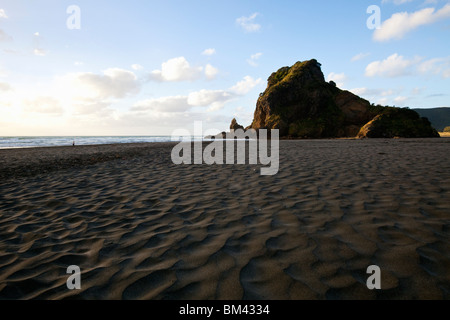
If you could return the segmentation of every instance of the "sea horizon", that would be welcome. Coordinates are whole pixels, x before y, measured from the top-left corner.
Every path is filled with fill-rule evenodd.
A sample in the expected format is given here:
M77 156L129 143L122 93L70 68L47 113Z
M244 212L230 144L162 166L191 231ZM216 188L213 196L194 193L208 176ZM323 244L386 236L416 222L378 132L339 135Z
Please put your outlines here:
M75 145L95 145L112 144L129 143L166 142L181 141L181 137L177 140L173 140L172 136L166 135L154 135L150 136L142 135L129 135L123 136L119 135L115 136L92 136L87 136L0 136L0 149L32 148L36 147L71 146L75 143ZM199 137L192 137L193 139L197 139Z

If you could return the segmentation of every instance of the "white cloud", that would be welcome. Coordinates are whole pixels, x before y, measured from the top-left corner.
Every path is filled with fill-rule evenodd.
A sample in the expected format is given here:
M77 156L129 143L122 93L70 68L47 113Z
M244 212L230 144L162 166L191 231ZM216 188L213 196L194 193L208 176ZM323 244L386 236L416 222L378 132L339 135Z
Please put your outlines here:
M205 67L205 74L206 78L210 80L214 79L217 75L219 71L218 69L209 64L208 63Z
M395 77L407 75L412 73L411 67L416 64L420 62L421 58L418 57L408 60L396 53L381 61L375 61L371 63L366 67L365 74L368 77L381 76L390 78Z
M246 94L257 85L263 81L260 79L255 80L251 77L246 75L246 77L227 90L206 90L204 89L192 92L186 96L171 96L154 99L149 99L137 102L130 110L134 112L141 112L148 111L160 113L177 113L186 112L195 107L209 107L207 111L216 111L222 108L225 104L233 99L237 98Z
M361 96L367 94L368 89L364 87L360 87L362 88L355 88L348 90L351 92L356 95Z
M412 1L414 0L382 0L383 5L384 3L388 3L392 2L396 5L399 5L407 3Z
M408 99L408 97L403 96L399 96L395 98L394 101L397 105L399 105L403 106Z
M2 30L0 28L0 42L4 42L12 40L12 38Z
M63 109L59 101L53 97L45 96L40 96L31 100L29 99L24 100L24 111L29 112L38 113L42 113L54 115L60 115L63 113Z
M34 49L33 51L34 55L39 56L43 56L47 55L47 50L43 49L43 44L45 40L40 34L39 32L36 32L32 35L34 35L33 44L34 42Z
M188 104L188 98L185 96L171 96L167 97L163 97L155 99L149 99L137 102L131 109L133 111L153 111L167 113L173 113L184 112L190 109L192 106Z
M386 98L380 98L382 99L378 99L376 102L376 104L382 105L386 106L387 105L389 100Z
M382 97L386 97L391 96L395 94L398 94L400 90L395 89L397 90L389 89L387 90L372 88L371 89L364 87L360 88L358 88L350 89L349 91L359 96L370 97L375 97L377 98L381 96Z
M250 59L247 60L247 63L254 67L257 67L258 65L257 60L264 54L262 53L256 53L252 55L251 55Z
M417 69L419 73L424 75L429 74L436 75L440 75L444 78L446 78L450 77L450 57L447 57L443 58L435 58L424 61L418 65Z
M7 19L8 17L4 9L0 9L0 18L2 18Z
M353 57L352 58L351 60L352 62L361 60L370 55L370 53L360 53L358 54Z
M387 41L393 39L401 39L409 32L421 26L432 24L440 20L450 18L450 4L447 4L437 12L435 8L427 8L411 13L405 12L395 13L390 18L383 22L380 29L375 30L372 38L376 41Z
M9 84L4 82L0 82L0 92L4 92L11 91L12 89L12 88Z
M139 92L140 86L139 82L136 76L133 72L117 68L109 68L102 73L104 74L84 73L76 73L67 75L65 78L67 85L72 86L75 94L82 99L96 99L119 98L124 98L125 96Z
M107 107L111 106L109 102L101 101L83 101L85 102L79 104L75 104L74 107L75 115L90 115L95 114L100 115L104 115L109 112L107 111L113 111Z
M166 82L170 82L193 81L199 79L204 75L209 81L215 78L219 71L218 69L209 64L204 67L200 66L196 67L192 67L187 60L183 57L177 57L162 63L161 70L156 70L152 71L149 78L154 81Z
M250 76L245 76L243 80L240 81L235 85L230 88L230 92L231 92L238 95L244 95L250 92L253 88L262 83L262 78L254 79Z
M381 91L380 95L384 97L386 96L390 96L394 94L395 94L394 90L390 89L388 90Z
M248 17L243 16L237 19L236 18L236 22L245 32L250 33L259 31L261 29L261 25L254 22L254 21L259 14L258 12L254 13Z
M412 95L418 95L422 93L425 89L424 87L416 87L412 89L411 92Z
M408 75L440 75L445 78L450 77L450 57L438 58L434 58L426 60L420 57L416 57L409 59L403 57L396 53L384 60L380 61L375 61L369 64L366 68L365 75L369 77L379 76L391 78Z
M143 69L143 66L142 66L138 64L134 64L130 66L132 67L131 68L136 71L139 70Z
M333 81L336 83L337 87L341 87L340 88L344 87L345 83L344 83L347 79L347 75L346 77L345 73L336 73L332 72L328 75L327 80L329 81Z
M34 55L39 56L44 56L48 53L46 51L42 49L37 49L37 48L33 50Z
M202 55L210 56L215 54L216 52L217 51L213 48L207 48L209 49L205 49L202 53Z
M446 78L450 78L450 68L446 70L443 72L443 77Z
M187 100L189 105L194 106L207 106L218 103L223 103L233 98L233 95L229 92L222 90L202 90L190 93Z
M201 76L203 68L201 67L191 67L188 61L183 57L177 57L162 63L161 70L156 70L152 71L150 76L151 80L172 82L185 81L191 81L197 79Z

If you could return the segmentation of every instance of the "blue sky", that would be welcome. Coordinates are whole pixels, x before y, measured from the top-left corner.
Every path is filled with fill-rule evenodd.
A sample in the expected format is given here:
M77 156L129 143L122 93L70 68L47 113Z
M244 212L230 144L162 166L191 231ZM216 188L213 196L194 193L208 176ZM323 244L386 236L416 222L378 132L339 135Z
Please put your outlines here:
M450 107L450 0L312 1L213 0L175 1L108 1L2 0L0 4L0 135L170 135L175 129L184 128L192 131L194 121L203 121L203 128L218 131L226 130L234 116L244 127L251 123L258 95L265 89L268 76L281 67L314 58L322 63L322 69L327 80L333 80L343 89L349 90L375 103L415 108ZM373 14L366 11L371 4L380 7L380 29L369 29L366 22ZM76 5L75 11L67 9Z

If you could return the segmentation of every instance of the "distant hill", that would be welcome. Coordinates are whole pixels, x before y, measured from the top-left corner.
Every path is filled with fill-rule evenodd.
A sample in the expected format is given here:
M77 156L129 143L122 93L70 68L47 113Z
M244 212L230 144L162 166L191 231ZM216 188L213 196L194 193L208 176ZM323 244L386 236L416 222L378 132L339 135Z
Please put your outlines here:
M415 111L422 117L426 117L430 121L434 128L440 132L442 132L445 127L450 126L450 108L434 108L430 109L412 109Z

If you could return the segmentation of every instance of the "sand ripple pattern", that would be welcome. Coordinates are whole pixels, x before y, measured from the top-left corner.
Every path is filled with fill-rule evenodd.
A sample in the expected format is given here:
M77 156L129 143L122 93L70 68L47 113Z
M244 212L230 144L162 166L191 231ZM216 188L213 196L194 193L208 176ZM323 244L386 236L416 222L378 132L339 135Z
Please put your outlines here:
M337 140L303 141L282 141L280 149L280 172L274 176L260 176L258 166L242 165L238 166L174 165L170 162L170 147L154 149L148 155L101 162L82 167L68 168L29 177L10 178L0 183L0 298L5 299L450 299L450 140L444 139L422 140L381 140L359 141ZM66 267L77 264L82 269L82 290L72 292L66 288ZM382 290L372 291L366 288L366 268L374 263L382 269Z

